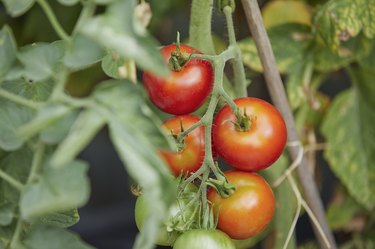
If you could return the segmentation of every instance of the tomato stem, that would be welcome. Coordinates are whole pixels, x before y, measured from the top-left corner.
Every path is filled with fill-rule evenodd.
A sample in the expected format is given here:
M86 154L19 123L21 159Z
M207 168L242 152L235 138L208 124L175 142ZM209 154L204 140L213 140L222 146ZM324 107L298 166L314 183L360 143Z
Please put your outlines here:
M168 65L171 70L177 72L182 70L182 69L189 61L190 60L193 53L189 54L183 53L181 53L180 42L180 34L181 33L177 32L176 45L176 51L173 51L169 60Z

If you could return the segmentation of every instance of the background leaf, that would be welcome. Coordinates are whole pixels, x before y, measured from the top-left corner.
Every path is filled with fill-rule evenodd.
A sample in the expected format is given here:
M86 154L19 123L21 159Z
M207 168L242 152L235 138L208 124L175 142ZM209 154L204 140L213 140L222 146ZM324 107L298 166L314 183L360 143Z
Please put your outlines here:
M35 1L36 0L2 0L5 6L7 11L12 17L16 17L22 15L32 7Z
M43 224L50 225L62 228L67 228L79 222L80 218L79 214L77 209L70 209L72 210L57 212L52 213L41 217L40 220Z
M0 97L0 100L0 148L4 150L9 151L15 150L19 148L23 145L23 139L17 135L17 129L21 126L29 121L33 116L33 111L28 108L20 106L10 102L6 101L2 101Z
M77 70L82 69L88 67L97 62L101 60L104 55L103 49L96 43L91 40L82 34L78 34L73 37L71 42L68 45L66 53L64 57L64 64L68 67L72 69Z
M67 249L65 248L74 249L92 249L94 248L81 241L79 237L71 232L64 229L59 228L45 225L37 225L33 226L30 232L25 239L25 242L24 242L28 249Z
M304 52L309 44L311 38L310 35L310 28L307 26L299 24L284 24L272 27L268 31L268 33L278 68L281 73L284 73L290 70L290 67L297 65L304 60ZM248 38L239 42L239 45L242 53L244 64L254 70L259 72L263 71L253 39Z
M16 44L11 30L8 26L4 26L0 32L0 84L4 76L10 69L13 63L15 62L16 58Z
M331 168L347 188L350 194L360 203L370 210L375 205L375 193L372 191L375 186L375 173L374 164L375 160L373 151L375 151L375 144L374 139L375 135L374 130L372 125L375 121L375 114L373 111L375 107L375 100L370 96L374 96L375 92L373 81L374 75L373 71L357 70L352 73L355 81L356 87L339 95L335 99L322 127L322 132L329 144L329 148L325 152L325 156L330 164Z
M80 1L78 0L57 0L58 2L64 5L65 5L71 6L76 4Z
M47 79L52 76L58 71L61 66L61 62L64 54L65 44L61 41L57 41L50 44L44 43L40 43L29 45L20 49L17 56L20 61L25 68L24 76L28 79L35 81L42 81Z
M81 32L102 45L104 48L111 49L117 52L125 58L133 59L140 67L159 75L166 75L168 72L166 65L157 49L157 42L148 36L144 29L141 29L134 17L135 0L129 0L127 1L117 1L110 5L105 13L86 22L82 27Z
M74 161L60 169L52 168L50 165L46 165L44 169L43 174L38 180L38 181L27 186L26 187L22 194L20 204L20 209L22 217L29 219L29 218L42 216L54 212L64 211L82 206L87 202L89 195L89 183L86 175L87 171L87 165L79 161Z
M121 77L119 75L119 68L124 65L125 62L126 61L114 52L109 51L105 57L103 58L102 63L101 65L103 70L108 76L113 78L116 79L121 79Z

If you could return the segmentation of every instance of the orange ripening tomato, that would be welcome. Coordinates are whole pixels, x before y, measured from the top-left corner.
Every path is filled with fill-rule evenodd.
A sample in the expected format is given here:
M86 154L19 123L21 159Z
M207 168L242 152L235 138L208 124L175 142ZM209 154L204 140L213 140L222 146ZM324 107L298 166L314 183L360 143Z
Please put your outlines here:
M226 198L222 198L212 187L208 191L208 199L211 203L215 216L218 216L218 223L217 228L229 235L232 239L243 240L257 235L264 230L271 221L273 217L275 209L275 199L272 190L262 176L252 172L238 171L233 170L225 172L228 181L236 187L235 193Z

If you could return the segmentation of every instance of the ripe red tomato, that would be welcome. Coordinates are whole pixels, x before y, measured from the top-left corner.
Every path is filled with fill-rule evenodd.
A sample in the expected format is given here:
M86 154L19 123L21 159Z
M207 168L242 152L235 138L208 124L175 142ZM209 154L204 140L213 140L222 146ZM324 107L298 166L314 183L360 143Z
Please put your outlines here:
M229 197L223 199L212 187L208 191L208 199L211 203L215 214L218 218L218 223L217 228L229 235L232 239L241 240L255 236L265 229L272 219L274 214L275 206L275 201L272 189L269 186L265 180L259 175L253 172L235 171L228 171L224 173L229 182L235 185L236 189L235 193Z
M181 172L183 175L194 172L200 168L204 159L205 153L205 140L204 136L205 130L204 126L200 126L188 134L184 139L184 147L181 151L176 151L160 150L160 153L167 163L170 169L175 176L178 176ZM175 116L171 118L164 122L162 126L165 130L166 134L170 134L177 135L181 133L181 122L184 130L187 129L200 120L200 117L193 115L182 115L180 116Z
M247 130L239 130L234 123L238 120L229 106L225 105L219 112L215 118L213 128L213 143L218 154L231 166L240 170L251 171L264 169L274 163L280 156L286 144L287 134L287 130L283 118L276 108L267 102L260 99L247 97L248 98L239 98L234 101L240 109L241 113L246 113L251 118L251 127Z
M166 78L157 76L144 71L143 82L146 90L151 100L158 108L167 113L176 115L187 114L195 111L202 105L209 95L213 86L213 70L211 65L208 61L197 59L190 59L187 64L183 67L181 71L171 71L170 75ZM171 56L171 52L176 51L176 45L172 44L161 49L162 56L167 63ZM194 53L202 54L195 49L184 44L180 44L180 52L189 54Z

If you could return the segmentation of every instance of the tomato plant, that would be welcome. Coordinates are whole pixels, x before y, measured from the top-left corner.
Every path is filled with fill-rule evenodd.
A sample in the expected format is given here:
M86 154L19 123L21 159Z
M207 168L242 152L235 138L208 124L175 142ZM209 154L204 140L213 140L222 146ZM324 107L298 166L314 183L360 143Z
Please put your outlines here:
M177 151L160 150L161 155L165 160L170 169L175 176L182 174L183 175L194 172L201 167L205 154L205 140L204 136L205 130L204 126L201 126L196 129L185 136L182 142L177 145ZM182 115L173 117L164 122L162 126L166 133L171 135L176 136L184 130L189 128L200 120L200 117L193 115Z
M216 215L218 216L218 229L222 230L233 239L242 240L258 235L271 222L275 209L275 201L272 189L269 186L265 180L259 175L255 173L239 171L227 171L225 175L228 181L236 187L234 194L226 198L222 198L213 188L209 189L207 196L211 203Z
M130 241L125 248L152 249L156 243L170 246L177 240L174 248L233 248L227 237L246 240L235 241L237 249L249 248L264 238L267 248L301 248L300 233L295 234L296 223L303 209L311 219L317 239L308 248L370 248L373 244L375 220L374 157L375 88L373 82L375 75L375 1L357 0L285 0L262 1L264 8L260 16L258 1L212 0L173 1L135 0L0 0L0 248L11 249L27 248L48 249L52 247L90 249L94 247L121 248L125 246L111 243ZM91 217L84 206L97 204L90 197L90 185L95 195L131 198L130 191L106 188L117 186L112 170L117 168L114 162L121 164L128 175L121 183L128 187L128 178L145 193L136 200L135 215L140 232L136 238L124 238L134 233L122 233L109 244L91 231L83 231L85 242L73 233L95 225L87 223L114 220L127 215L130 200L115 202L100 197L100 208L109 205L117 212L104 212L113 219ZM248 94L266 99L261 90L263 79L256 74L263 74L272 101L285 119L288 130L288 157L281 154L285 146L287 134L283 119L273 106L257 98L247 98ZM237 170L224 173L216 154ZM170 36L178 29L182 31L184 44ZM253 172L259 170L272 187L272 191L262 177ZM180 20L189 20L189 31L185 28ZM242 21L247 18L251 37ZM331 230L338 234L338 247ZM112 148L118 156L107 154ZM241 41L236 39L236 31L240 32ZM170 151L174 141L178 149ZM323 204L319 193L326 195ZM65 229L78 223L76 229ZM163 122L171 114L177 116ZM338 78L341 84L332 84ZM113 232L105 228L106 235Z
M179 237L173 247L173 249L199 249L203 248L208 249L234 249L236 248L230 238L224 233L218 230L206 230L198 229L196 230L191 230L185 233Z
M188 184L183 191L169 209L167 216L165 220L159 229L156 244L164 246L172 246L180 234L189 229L190 226L195 222L195 218L197 211L197 205L192 205L188 206L188 204L197 192L197 187L193 184ZM149 213L150 208L143 195L141 195L136 199L135 210L135 219L137 227L141 232L143 224Z
M250 171L263 169L273 164L280 156L286 144L287 134L286 126L282 117L275 107L268 103L258 98L241 98L234 101L241 113L236 115L232 110L229 105L224 106L215 117L213 128L213 141L218 154L230 165L238 169Z
M174 69L170 73L168 77L160 77L148 72L144 72L143 77L143 82L151 100L158 108L165 112L176 115L187 114L195 111L202 105L209 95L213 86L213 71L210 63L204 60L198 59L190 59L178 70ZM172 53L176 53L176 45L172 44L161 49L161 53L166 63L170 61ZM200 54L201 52L187 45L181 44L179 46L179 50L182 54L189 55L193 53Z

